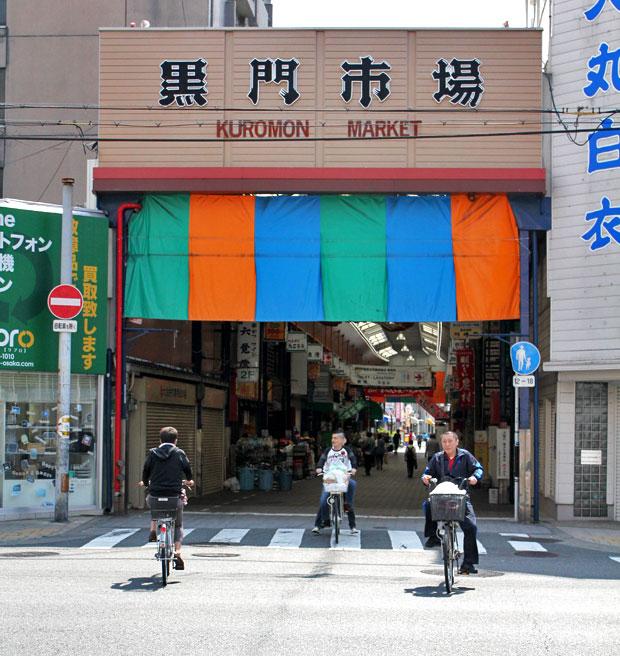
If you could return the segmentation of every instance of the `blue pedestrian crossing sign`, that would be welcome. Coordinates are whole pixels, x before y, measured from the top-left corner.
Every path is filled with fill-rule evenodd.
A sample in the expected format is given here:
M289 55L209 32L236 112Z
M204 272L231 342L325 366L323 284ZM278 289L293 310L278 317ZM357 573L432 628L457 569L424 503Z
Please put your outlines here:
M540 353L536 346L529 342L517 342L510 347L510 354L513 368L516 374L521 375L528 375L534 373L540 365Z

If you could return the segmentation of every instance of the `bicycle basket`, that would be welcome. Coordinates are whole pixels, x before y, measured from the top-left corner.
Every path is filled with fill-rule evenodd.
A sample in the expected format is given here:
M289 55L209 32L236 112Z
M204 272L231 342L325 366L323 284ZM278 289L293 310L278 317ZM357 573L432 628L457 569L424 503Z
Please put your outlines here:
M149 496L149 507L151 511L151 518L156 520L169 519L175 519L176 517L177 508L179 497L177 496L159 497Z
M465 517L467 499L465 494L430 494L431 514L433 521L463 521Z

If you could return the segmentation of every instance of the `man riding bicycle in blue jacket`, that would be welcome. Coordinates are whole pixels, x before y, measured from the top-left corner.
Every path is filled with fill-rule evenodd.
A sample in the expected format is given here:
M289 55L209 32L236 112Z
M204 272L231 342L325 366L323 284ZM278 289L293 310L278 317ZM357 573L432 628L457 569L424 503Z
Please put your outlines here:
M441 440L443 450L433 456L429 462L422 476L422 481L427 486L433 477L439 481L452 479L456 482L467 478L469 485L476 485L483 475L483 467L470 452L464 449L458 448L459 439L454 432L447 431L442 435ZM465 521L459 523L464 534L464 557L460 570L460 574L474 574L478 571L475 566L479 559L477 543L477 525L473 507L468 497L466 507ZM423 505L426 520L425 527L426 547L440 546L441 542L437 536L437 522L432 520L430 503L428 498Z
M341 464L351 476L355 475L357 468L356 456L350 447L346 446L346 438L342 430L332 433L332 447L324 450L317 464L316 473L328 472L335 463ZM349 477L348 487L345 497L345 510L348 514L349 526L352 534L357 534L354 506L354 497L356 486L356 481ZM328 525L329 511L327 501L330 494L323 489L313 531L315 533L319 533L320 529Z

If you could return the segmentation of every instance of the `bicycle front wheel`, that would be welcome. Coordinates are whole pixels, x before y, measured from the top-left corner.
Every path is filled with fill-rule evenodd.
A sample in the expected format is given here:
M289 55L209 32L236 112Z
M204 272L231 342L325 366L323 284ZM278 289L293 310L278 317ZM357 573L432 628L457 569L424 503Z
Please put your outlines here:
M332 519L334 530L335 539L335 543L338 544L339 540L340 526L340 499L337 494L334 498L332 506Z
M161 563L162 573L162 585L165 587L167 583L168 574L169 570L167 566L166 549L165 543L160 543L159 554L159 558Z
M454 581L455 557L455 548L456 534L454 526L448 524L445 528L442 540L442 548L444 567L444 575L445 579L446 593L449 594L452 592Z

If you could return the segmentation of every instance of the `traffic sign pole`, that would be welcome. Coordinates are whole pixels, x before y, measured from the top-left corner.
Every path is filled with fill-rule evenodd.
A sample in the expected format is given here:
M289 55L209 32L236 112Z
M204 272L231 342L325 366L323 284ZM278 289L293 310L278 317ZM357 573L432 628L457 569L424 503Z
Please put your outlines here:
M59 332L57 427L56 467L55 488L55 522L68 522L69 472L70 412L71 366L71 332ZM61 253L61 284L71 285L72 281L72 224L73 188L74 180L70 178L64 178L62 182L63 186L63 198Z

